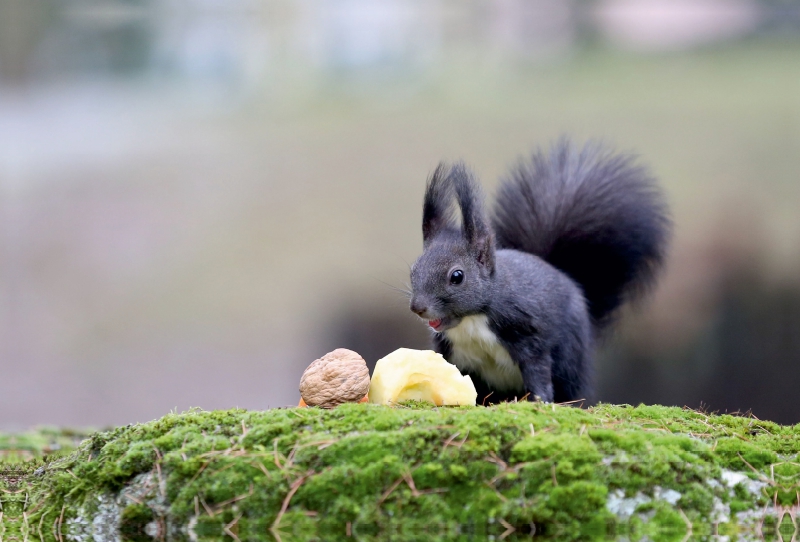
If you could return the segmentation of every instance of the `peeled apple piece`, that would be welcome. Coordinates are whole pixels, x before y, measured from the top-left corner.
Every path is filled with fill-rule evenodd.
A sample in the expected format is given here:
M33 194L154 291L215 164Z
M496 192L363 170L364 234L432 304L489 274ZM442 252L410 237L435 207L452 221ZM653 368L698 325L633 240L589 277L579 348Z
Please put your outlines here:
M451 405L475 405L477 394L475 387L469 376L461 374L456 366L449 363L439 354L429 350L424 351L402 348L377 361L373 374L369 391L369 402L378 404L391 405L404 401L413 400L431 402L438 406Z

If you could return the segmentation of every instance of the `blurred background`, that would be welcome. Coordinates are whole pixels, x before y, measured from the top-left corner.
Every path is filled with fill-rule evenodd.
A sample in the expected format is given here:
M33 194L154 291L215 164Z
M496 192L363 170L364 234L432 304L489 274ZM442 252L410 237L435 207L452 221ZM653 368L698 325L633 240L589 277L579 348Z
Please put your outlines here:
M370 363L399 346L426 347L428 336L399 292L421 247L421 201L425 179L440 159L466 159L491 191L509 163L564 133L601 140L640 154L662 181L671 203L676 229L668 270L650 299L626 311L615 333L604 342L596 365L596 399L604 402L657 403L744 412L786 423L800 423L800 189L800 4L777 0L5 0L0 3L0 428L15 430L35 424L98 426L143 421L189 407L262 409L297 403L299 377L308 363L337 346L358 350Z

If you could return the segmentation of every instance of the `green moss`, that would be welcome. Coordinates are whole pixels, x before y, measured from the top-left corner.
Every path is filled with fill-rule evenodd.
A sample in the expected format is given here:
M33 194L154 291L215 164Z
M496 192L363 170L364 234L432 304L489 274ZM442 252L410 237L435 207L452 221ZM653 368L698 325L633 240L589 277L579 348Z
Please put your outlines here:
M59 532L92 533L98 517L116 526L128 539L139 540L147 524L177 539L193 534L199 540L239 537L262 539L277 531L282 539L345 538L349 528L365 540L396 532L398 539L448 539L465 534L501 536L511 526L521 533L533 529L563 539L605 538L616 532L665 541L685 537L689 521L699 533L705 523L739 524L777 502L780 508L797 505L799 427L785 427L744 417L709 415L687 409L601 405L590 410L528 402L489 407L435 408L420 403L391 408L365 404L346 404L332 410L290 408L258 412L239 410L171 414L152 422L94 434L68 457L19 463L18 483L26 486L28 501L18 505L30 525L50 525L39 537L55 541ZM767 511L779 518L782 508Z
M143 542L153 538L146 533L147 525L155 519L155 515L152 509L148 506L141 503L135 503L129 505L123 509L120 520L120 533L123 539L135 542Z

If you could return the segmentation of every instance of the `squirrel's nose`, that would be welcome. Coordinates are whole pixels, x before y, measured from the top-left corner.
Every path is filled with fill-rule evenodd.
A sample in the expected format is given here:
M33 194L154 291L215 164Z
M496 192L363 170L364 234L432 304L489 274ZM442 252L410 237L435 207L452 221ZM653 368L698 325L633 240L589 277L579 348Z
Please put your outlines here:
M422 301L417 298L412 298L410 306L411 311L418 315L422 317L427 311L427 307Z

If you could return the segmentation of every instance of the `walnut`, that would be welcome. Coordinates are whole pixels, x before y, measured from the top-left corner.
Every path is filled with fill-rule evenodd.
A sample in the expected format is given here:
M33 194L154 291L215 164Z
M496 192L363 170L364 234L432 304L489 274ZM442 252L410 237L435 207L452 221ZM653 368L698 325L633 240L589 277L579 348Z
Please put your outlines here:
M370 384L369 370L363 358L355 352L347 349L339 348L312 362L301 377L299 389L303 401L309 406L319 406L325 408L332 408L342 403L349 402L357 402L363 399L369 390Z

